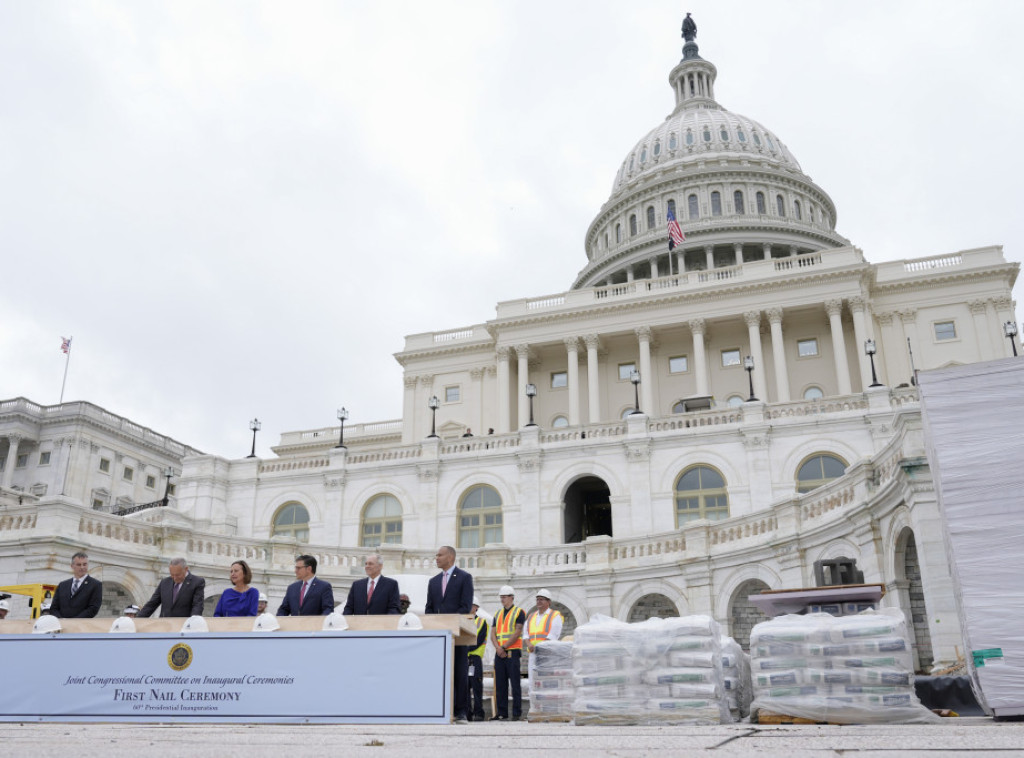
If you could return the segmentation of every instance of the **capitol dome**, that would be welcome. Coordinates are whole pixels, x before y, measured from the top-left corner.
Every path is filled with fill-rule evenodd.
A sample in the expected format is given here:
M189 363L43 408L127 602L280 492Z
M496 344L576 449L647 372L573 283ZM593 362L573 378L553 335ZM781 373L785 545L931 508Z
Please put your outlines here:
M804 173L798 161L778 136L755 120L723 108L713 97L717 68L699 56L697 44L690 39L683 48L684 57L668 76L675 98L675 108L667 118L638 141L624 159L614 179L611 195L588 229L585 242L589 264L578 275L574 288L599 286L689 272L725 269L759 260L795 256L850 244L835 231L836 209L830 197ZM672 209L686 237L670 253L668 245L667 214Z

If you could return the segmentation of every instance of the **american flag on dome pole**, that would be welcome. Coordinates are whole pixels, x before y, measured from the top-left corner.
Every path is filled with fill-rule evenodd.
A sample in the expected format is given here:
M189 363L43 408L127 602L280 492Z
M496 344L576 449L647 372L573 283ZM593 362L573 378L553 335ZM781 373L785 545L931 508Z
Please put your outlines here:
M61 336L61 351L66 355L66 361L60 396L59 404L62 404L64 392L66 384L72 339L72 337L65 338Z
M685 236L676 218L674 208L670 206L667 213L667 226L669 235L668 246L669 251L673 251L674 247L685 241Z

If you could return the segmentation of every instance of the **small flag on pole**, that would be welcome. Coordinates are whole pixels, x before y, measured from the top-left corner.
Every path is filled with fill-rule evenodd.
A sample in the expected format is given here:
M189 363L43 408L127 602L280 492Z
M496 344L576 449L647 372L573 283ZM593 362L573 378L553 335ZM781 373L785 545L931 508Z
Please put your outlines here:
M669 207L667 215L667 225L669 236L668 247L669 251L673 251L674 247L685 241L685 236L676 218L674 208Z
M65 354L69 354L71 346L72 338L66 338L62 337L61 351Z

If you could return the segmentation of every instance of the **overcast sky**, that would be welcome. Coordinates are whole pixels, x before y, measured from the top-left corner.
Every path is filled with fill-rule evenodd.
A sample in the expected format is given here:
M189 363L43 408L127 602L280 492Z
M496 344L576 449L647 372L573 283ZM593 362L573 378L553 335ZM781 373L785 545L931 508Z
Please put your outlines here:
M701 55L718 66L717 101L772 128L838 207L837 229L876 263L1002 243L1010 261L1024 258L1020 203L1024 3L881 0L856 2L648 2L523 0L443 2L254 2L27 2L0 0L0 398L24 396L45 405L58 402L64 365L59 338L74 337L65 400L87 400L207 452L237 458L249 453L249 418L263 420L257 451L267 456L283 431L334 425L337 406L348 406L351 424L401 416L402 371L393 357L408 333L456 328L494 318L497 301L565 291L586 261L583 240L626 153L674 107L666 75L681 57L680 21L688 9L696 20Z

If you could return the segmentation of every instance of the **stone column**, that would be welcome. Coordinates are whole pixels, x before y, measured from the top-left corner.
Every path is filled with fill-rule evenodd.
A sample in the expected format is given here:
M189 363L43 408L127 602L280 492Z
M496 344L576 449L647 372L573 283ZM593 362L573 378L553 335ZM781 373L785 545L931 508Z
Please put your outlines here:
M766 378L766 367L763 356L760 331L760 311L746 311L743 316L748 329L748 337L750 348L750 354L754 362L755 369L753 375L756 396L764 402L768 402L768 394Z
M899 312L900 319L903 329L903 336L902 345L904 352L907 357L908 375L916 385L915 368L920 369L918 362L921 358L916 321L917 309L906 309ZM917 356L911 357L911 349L917 349Z
M496 348L497 369L497 404L498 408L497 433L506 433L510 431L510 420L511 416L509 390L509 366L510 348L506 346L500 346Z
M406 374L403 378L404 384L404 407L405 411L404 416L408 423L403 424L403 444L412 444L418 437L426 435L420 435L417 429L416 419L418 418L418 409L417 398L415 390L418 382L418 376Z
M528 402L526 401L525 390L526 386L529 382L529 345L523 344L514 346L518 360L517 385L518 429L526 426L529 421L529 413Z
M655 279L659 278L658 263L657 257L652 257L649 262L650 266L651 274L651 279Z
M992 360L996 355L992 348L990 336L990 329L987 317L987 304L985 300L976 299L967 302L972 316L979 361ZM1009 344L1006 348L1009 352Z
M876 367L880 367L886 377L880 381L889 386L895 386L906 381L909 376L909 362L906 356L906 343L902 336L902 327L896 323L894 311L875 313L880 329L881 343L878 347L878 353L876 357Z
M790 402L790 389L782 325L783 308L773 307L766 311L770 326L772 342L773 358L777 391L777 402Z
M569 394L569 426L578 426L580 422L580 391L578 374L579 364L578 350L580 341L574 335L563 340L567 350L567 390Z
M735 265L743 265L743 247L742 243L734 243Z
M626 268L626 274L627 278L626 279L627 283L634 281L634 271L632 265L628 265Z
M837 377L838 391L839 395L849 395L852 391L842 321L842 299L834 299L825 302L825 308L828 315L831 332L835 369Z
M1001 339L1002 349L994 349L994 356L1013 357L1012 347L1003 332L1003 325L1008 321L1016 322L1016 316L1013 309L1013 300L1009 297L1001 296L988 300L990 319L994 317L990 324L990 334L996 335L996 339ZM1019 333L1014 339L1019 351L1021 347L1021 336Z
M856 296L848 300L849 305L853 319L854 331L861 384L861 391L867 389L871 383L871 375L870 360L864 350L864 345L869 336L866 323L866 313L867 305L864 297Z
M590 424L600 423L600 405L598 357L598 350L600 346L599 336L595 334L584 335L584 342L587 348L588 382L588 420Z
M711 271L714 267L713 245L705 245L704 248L706 259L706 270Z
M639 368L641 379L640 389L641 401L641 411L649 416L653 416L653 378L651 366L651 356L650 352L652 331L649 326L642 326L634 329L639 342L639 355L640 363Z
M682 275L685 271L685 253L681 248L676 254L677 268L677 273Z
M5 462L1 485L5 488L10 488L12 481L14 470L16 466L19 445L22 438L19 434L8 434L9 448Z
M688 324L693 336L694 366L698 396L708 396L708 371L704 340L706 325L705 318L691 319Z

